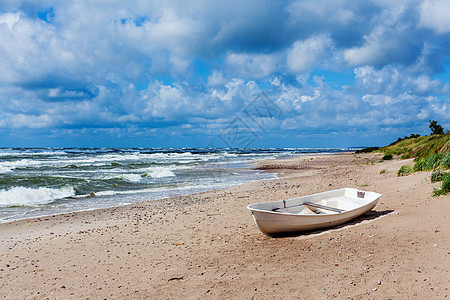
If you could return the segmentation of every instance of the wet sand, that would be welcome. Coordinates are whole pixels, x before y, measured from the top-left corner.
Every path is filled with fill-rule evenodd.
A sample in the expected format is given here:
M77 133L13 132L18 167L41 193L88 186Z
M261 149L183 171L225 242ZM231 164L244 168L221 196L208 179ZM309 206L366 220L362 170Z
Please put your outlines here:
M6 299L116 299L120 298L141 299L294 299L440 299L449 298L450 276L450 196L432 197L431 191L440 184L430 184L430 172L416 173L406 177L397 177L396 173L402 164L412 163L411 159L379 162L380 156L372 154L342 154L303 157L287 160L276 160L257 163L259 168L280 174L278 179L245 184L227 189L122 207L24 220L0 225L0 295ZM260 233L245 205L252 203L285 199L334 189L352 187L384 194L373 211L339 227L285 238L271 238Z

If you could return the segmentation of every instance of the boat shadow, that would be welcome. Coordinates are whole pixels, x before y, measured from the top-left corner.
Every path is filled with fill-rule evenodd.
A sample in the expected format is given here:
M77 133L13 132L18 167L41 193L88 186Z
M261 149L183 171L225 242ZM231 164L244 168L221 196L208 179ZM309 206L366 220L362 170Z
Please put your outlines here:
M329 231L331 231L343 228L361 223L365 221L373 220L391 213L395 210L390 210L376 211L372 210L362 215L343 224L321 229L314 230L308 231L294 232L277 234L275 235L271 235L271 237L276 238L281 238L294 237L314 235Z

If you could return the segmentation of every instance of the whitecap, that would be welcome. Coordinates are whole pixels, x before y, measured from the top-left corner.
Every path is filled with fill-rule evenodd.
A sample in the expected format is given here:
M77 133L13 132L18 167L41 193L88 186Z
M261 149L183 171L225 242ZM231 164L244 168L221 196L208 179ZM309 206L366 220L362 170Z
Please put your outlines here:
M11 167L7 167L3 166L0 165L0 173L7 173L12 171L12 168Z
M0 190L0 206L35 206L50 203L57 199L61 199L75 195L75 190L71 187L66 187L58 189L48 188L43 187L37 188L18 187L14 187L7 190Z
M0 173L10 172L12 170L17 168L28 167L39 165L41 164L41 161L37 160L23 159L15 161L8 161L0 163Z
M155 168L151 168L150 171L149 175L153 178L174 177L175 175L171 169L162 167L153 167Z
M137 174L122 174L121 177L126 180L132 182L137 182L141 181L142 177L141 175Z

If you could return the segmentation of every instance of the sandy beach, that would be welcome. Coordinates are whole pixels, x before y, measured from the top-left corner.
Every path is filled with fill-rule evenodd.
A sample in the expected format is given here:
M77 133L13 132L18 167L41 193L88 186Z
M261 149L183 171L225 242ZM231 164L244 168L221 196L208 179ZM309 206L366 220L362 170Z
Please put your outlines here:
M430 172L420 172L404 177L397 177L397 169L413 160L396 160L380 162L380 154L347 154L304 156L293 159L260 162L255 167L280 174L278 179L249 183L222 190L114 208L53 216L0 224L0 295L5 299L220 299L426 299L444 299L450 296L450 196L431 197L432 189L440 184L430 184ZM352 187L384 194L375 209L349 223L330 229L306 233L295 237L273 238L264 235L259 231L246 207L250 203L285 199L334 189Z

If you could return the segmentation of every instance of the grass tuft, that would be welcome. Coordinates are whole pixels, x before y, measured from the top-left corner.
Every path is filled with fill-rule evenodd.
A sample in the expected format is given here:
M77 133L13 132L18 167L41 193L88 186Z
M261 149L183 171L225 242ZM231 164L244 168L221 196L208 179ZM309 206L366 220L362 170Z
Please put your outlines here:
M434 189L433 194L433 196L437 196L444 195L448 194L450 191L450 173L443 173L445 174L443 179L442 182L441 189Z
M406 176L410 175L413 171L414 170L410 167L412 166L406 165L404 165L398 170L397 175L398 176Z
M446 173L444 173L439 169L437 169L433 171L431 175L431 183L433 183L441 181L444 179Z

